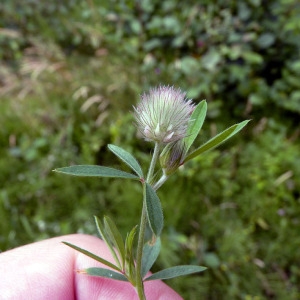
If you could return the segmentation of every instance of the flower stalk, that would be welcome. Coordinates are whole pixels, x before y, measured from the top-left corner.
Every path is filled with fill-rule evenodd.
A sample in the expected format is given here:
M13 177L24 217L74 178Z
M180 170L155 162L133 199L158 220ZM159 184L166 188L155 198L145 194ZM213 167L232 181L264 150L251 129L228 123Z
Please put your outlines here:
M141 272L142 268L142 264L143 248L144 242L145 232L147 221L146 211L145 202L145 184L143 187L143 196L144 194L143 201L142 214L141 216L139 232L136 261L136 290L140 300L144 300L145 298L143 280Z
M146 227L147 223L146 206L146 194L145 183L143 186L143 204L141 217L139 231L136 262L136 281L137 285L136 287L138 295L140 299L140 300L145 299L143 284L143 280L141 272L142 266L142 261L144 241ZM155 143L154 151L153 154L149 168L147 176L147 182L151 182L156 164L159 156L159 152L160 148L159 143Z
M166 182L169 177L167 175L163 174L159 180L153 185L153 189L156 191Z
M157 142L156 141L154 148L154 150L152 158L148 172L146 181L149 183L153 182L152 181L152 179L155 168L159 155L160 148L160 144Z

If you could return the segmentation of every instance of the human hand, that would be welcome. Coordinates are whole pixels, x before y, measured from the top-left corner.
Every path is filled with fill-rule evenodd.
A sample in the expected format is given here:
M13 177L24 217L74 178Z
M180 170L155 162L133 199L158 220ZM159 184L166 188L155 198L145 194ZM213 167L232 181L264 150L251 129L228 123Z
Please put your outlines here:
M79 234L74 234L50 239L23 246L0 254L0 272L1 276L0 285L0 298L6 300L12 299L17 300L21 299L40 300L54 299L57 300L94 300L92 299L111 300L133 300L138 299L137 295L131 284L127 282L113 280L100 277L94 277L82 274L79 274L75 271L91 267L104 267L101 264L61 243L62 241L66 241L81 247L83 247L109 261L113 261L111 254L103 242L97 238L92 236ZM145 292L147 300L183 300L178 294L161 281L158 280L145 282Z

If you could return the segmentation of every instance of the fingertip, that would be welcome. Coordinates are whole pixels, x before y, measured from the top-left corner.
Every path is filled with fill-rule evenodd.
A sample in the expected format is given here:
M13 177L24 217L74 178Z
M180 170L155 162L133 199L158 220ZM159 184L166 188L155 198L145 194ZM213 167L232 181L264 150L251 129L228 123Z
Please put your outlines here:
M75 285L77 289L77 299L87 299L87 296L92 297L91 299L97 299L108 300L112 299L125 300L138 300L137 294L134 288L130 283L126 282L103 278L90 276L85 274L81 274L77 273L75 276ZM163 282L159 280L149 281L144 283L145 291L147 300L182 300L182 297L177 294L176 292ZM113 258L103 241L96 238L93 238L90 243L84 244L82 243L88 241L82 241L81 245L77 244L77 246L83 247L95 254L111 262L114 262ZM91 267L107 267L83 254L77 254L75 265L76 269L85 269ZM86 295L89 291L90 295Z
M22 299L24 298L34 300L44 299L71 300L91 300L95 299L108 300L114 299L123 300L139 300L135 290L130 283L126 282L81 274L76 271L83 270L90 267L104 267L102 264L73 249L62 243L63 241L68 242L85 249L111 262L115 261L103 241L93 236L80 234L76 234L53 238L14 249L0 254L0 272L6 276L0 281L0 289L5 299ZM147 300L177 300L182 299L178 294L161 281L150 281L145 283L145 291Z

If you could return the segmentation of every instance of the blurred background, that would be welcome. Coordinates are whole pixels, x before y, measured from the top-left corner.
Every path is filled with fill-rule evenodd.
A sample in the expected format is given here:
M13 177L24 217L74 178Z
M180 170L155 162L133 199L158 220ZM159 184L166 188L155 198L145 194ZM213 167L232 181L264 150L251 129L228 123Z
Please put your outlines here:
M140 94L161 83L180 87L197 103L203 99L208 100L208 116L197 141L199 145L222 130L245 119L252 119L251 123L238 135L217 149L205 154L188 164L168 181L159 192L165 215L165 229L162 237L163 249L154 270L181 264L198 264L207 266L208 270L198 275L166 281L186 299L300 299L300 125L300 6L297 0L186 1L172 0L114 0L2 0L0 6L0 247L1 251L46 238L77 232L96 234L92 215L102 217L105 213L112 217L125 235L138 222L141 206L141 186L128 181L85 179L64 176L51 172L55 168L75 164L98 164L126 169L107 149L108 142L119 145L136 156L142 165L148 166L152 145L137 138L131 107L136 104Z

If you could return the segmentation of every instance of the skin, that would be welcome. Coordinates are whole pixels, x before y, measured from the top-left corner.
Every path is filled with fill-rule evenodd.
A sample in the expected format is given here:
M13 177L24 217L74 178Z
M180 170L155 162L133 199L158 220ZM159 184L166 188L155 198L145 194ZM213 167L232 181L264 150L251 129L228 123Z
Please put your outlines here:
M109 261L113 262L113 258L103 242L97 238L92 236L79 234L74 234L50 239L23 246L0 254L0 299L12 299L16 300L20 299L43 300L51 299L62 300L91 300L95 299L108 300L114 299L121 300L125 299L138 300L137 295L133 287L129 283L98 277L94 277L83 274L78 274L75 270L80 270L90 267L104 267L103 265L61 243L62 241L66 241L88 250ZM145 282L145 292L147 300L183 300L178 294L160 280Z

